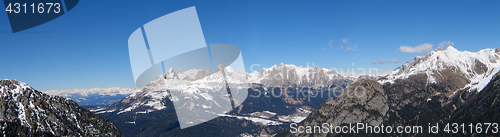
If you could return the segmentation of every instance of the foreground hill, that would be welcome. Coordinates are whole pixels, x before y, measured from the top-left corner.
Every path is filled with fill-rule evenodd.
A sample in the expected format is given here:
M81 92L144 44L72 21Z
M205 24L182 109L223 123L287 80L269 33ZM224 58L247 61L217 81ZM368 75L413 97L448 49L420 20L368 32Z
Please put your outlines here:
M72 100L62 97L48 95L34 89L25 83L20 82L16 80L0 80L0 124L1 134L4 136L122 136L121 132L118 129L112 122L105 119L92 113L88 110L77 105L77 103Z

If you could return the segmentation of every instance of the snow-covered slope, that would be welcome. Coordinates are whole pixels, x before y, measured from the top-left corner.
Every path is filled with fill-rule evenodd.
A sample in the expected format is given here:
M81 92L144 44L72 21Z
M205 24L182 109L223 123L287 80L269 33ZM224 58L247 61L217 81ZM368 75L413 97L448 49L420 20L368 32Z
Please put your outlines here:
M119 111L119 114L130 111L143 106L149 108L146 112L151 112L156 110L160 110L166 108L162 102L163 99L168 98L176 103L181 98L186 99L191 98L197 100L202 99L215 104L197 104L197 107L204 108L217 106L221 107L218 101L227 98L227 92L225 91L226 85L226 80L230 87L234 87L232 93L236 104L243 102L246 95L242 98L236 95L244 92L238 92L238 91L247 89L246 77L246 73L240 70L234 70L230 67L225 67L225 79L222 73L215 73L207 69L193 69L185 71L179 70L176 72L171 69L164 74L157 77L151 81L144 87L123 100L122 103L130 104L123 108L110 110L103 108L94 110L97 114L109 112Z
M126 130L132 128L154 130L159 128L146 123L166 123L174 128L180 128L173 124L195 125L200 122L212 121L210 125L215 124L229 125L238 123L248 125L247 129L240 127L228 127L228 130L235 130L250 133L255 133L266 130L269 134L280 132L286 126L292 122L299 122L307 117L311 110L322 104L329 98L334 96L331 92L338 91L353 82L354 78L342 76L334 71L317 67L300 67L293 65L279 64L270 68L250 73L226 67L224 73L213 72L208 69L174 70L170 69L164 74L157 77L135 93L114 104L104 107L90 110L117 123L119 128ZM145 134L162 133L158 132L147 133L140 131L124 131L126 135L133 136ZM229 86L234 103L234 107L227 103L230 99L225 90ZM202 124L196 128L204 129L207 124ZM286 86L287 88L280 88ZM216 117L209 117L211 115Z
M452 79L456 81L457 89L469 89L469 91L479 91L486 86L486 85L491 79L500 69L500 49L484 49L477 52L459 51L450 45L445 51L439 48L422 57L415 57L414 62L406 63L378 82L382 84L388 82L392 83L396 80L401 79L405 79L413 75L419 74L423 74L427 75L427 83L442 83Z
M43 134L47 136L121 136L121 133L113 123L92 113L86 109L79 106L73 101L63 97L47 95L34 89L25 83L14 80L0 80L0 124L0 128L5 136L40 136Z

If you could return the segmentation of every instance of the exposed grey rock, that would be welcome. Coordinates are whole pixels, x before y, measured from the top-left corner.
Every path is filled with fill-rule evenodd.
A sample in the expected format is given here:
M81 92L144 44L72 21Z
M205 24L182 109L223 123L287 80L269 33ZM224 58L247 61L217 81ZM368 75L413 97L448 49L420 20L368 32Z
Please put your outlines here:
M325 104L314 110L314 112L310 114L306 120L302 121L299 125L303 126L306 125L320 125L324 123L328 123L332 126L339 126L345 124L363 122L367 123L373 126L377 126L381 124L386 116L389 109L388 102L388 98L383 88L377 81L369 79L359 79L358 81L350 85L342 91L342 94L336 99L330 98ZM309 133L297 133L292 136L325 136L328 134L316 133L311 134Z

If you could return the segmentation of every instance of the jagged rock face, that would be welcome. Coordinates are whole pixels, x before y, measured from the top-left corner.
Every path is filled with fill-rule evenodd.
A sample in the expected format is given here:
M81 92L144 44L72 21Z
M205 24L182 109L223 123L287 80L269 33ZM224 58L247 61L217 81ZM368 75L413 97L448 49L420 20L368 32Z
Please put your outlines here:
M373 80L365 79L357 80L359 81L348 86L343 92L346 96L341 96L342 99L327 101L326 103L332 106L335 104L345 104L340 106L345 108L335 109L333 110L343 110L337 113L338 117L345 117L342 119L332 119L332 123L340 123L338 124L351 123L357 121L365 121L371 125L379 125L382 121L381 117L385 116L389 108L387 104L387 96L384 91L381 85ZM353 110L351 113L345 110ZM372 110L376 113L368 113Z
M47 95L31 88L29 85L15 80L0 80L0 125L3 134L7 136L122 136L121 133L113 123L103 118L92 113L88 110L79 106L73 101L63 97Z
M359 79L358 81L350 85L342 91L342 94L336 99L330 98L326 103L314 110L314 112L309 115L307 119L301 122L300 125L320 125L324 123L328 123L334 125L342 125L351 123L364 122L370 124L368 125L376 126L381 124L386 116L389 109L388 97L380 84L374 80L368 79ZM303 133L292 134L295 136L325 136L328 134L315 133L317 134Z
M351 83L353 82L354 78L340 75L340 74L332 70L325 69L320 67L298 67L294 65L286 65L282 63L279 66L275 65L268 69L264 69L250 73L248 78L249 82L262 84L266 86L275 87L283 86L306 87L316 88L321 87L327 87L331 85L342 83L342 84Z

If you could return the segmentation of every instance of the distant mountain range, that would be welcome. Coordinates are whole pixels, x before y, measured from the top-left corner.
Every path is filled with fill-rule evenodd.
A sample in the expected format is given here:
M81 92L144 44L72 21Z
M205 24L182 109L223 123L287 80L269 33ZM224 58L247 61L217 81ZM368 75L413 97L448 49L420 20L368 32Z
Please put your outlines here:
M174 136L209 135L207 136L272 135L284 131L290 123L301 121L315 108L322 104L330 97L334 97L333 93L341 90L357 78L343 76L334 71L318 67L298 67L294 65L279 64L267 69L248 73L227 67L227 80L230 85L241 83L241 78L246 78L249 85L243 92L248 92L249 97L232 111L225 113L218 113L219 117L202 124L185 129L180 129L174 107L172 103L179 100L178 98L197 98L208 101L210 103L191 104L191 110L206 111L210 108L219 106L215 98L225 98L207 95L204 91L213 91L217 84L221 84L217 77L208 76L214 73L207 69L195 69L184 71L180 70L176 72L171 69L164 74L151 81L142 89L119 102L105 107L90 110L114 122L123 132L125 136L160 136L165 135ZM175 87L175 83L185 83L192 82L189 86ZM183 88L178 90L175 88Z
M57 90L41 91L43 92L50 95L55 95L64 97L69 98L77 102L79 105L87 107L92 107L109 105L115 103L137 91L137 89L133 88L132 88L131 88L109 87L111 88L101 88L83 89L61 90Z
M486 49L475 52L459 51L450 46L445 50L439 49L429 52L425 57L416 57L414 61L404 64L391 74L377 80L367 79L360 79L343 90L344 94L336 99L332 98L311 113L305 120L294 126L296 130L287 130L277 136L499 136L491 131L479 133L475 131L470 132L469 127L459 129L460 133L446 133L445 126L449 123L470 123L500 123L500 103L498 98L500 93L500 49ZM361 123L371 126L390 126L395 129L390 133L341 133L334 132L324 133L302 130L302 132L297 131L297 127L310 128L316 126L322 126L323 122L333 127ZM395 131L398 126L404 127L409 126L424 126L419 132L399 133ZM439 133L429 133L428 125L441 125Z

